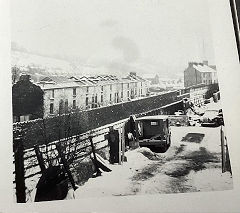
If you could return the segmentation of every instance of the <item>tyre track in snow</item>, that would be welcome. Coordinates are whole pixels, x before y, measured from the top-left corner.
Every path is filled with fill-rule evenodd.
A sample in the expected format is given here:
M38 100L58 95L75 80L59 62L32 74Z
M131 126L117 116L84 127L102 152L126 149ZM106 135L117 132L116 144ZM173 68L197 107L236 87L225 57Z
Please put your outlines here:
M209 151L199 140L196 140L198 144L193 150L187 150L188 146L192 143L193 138L190 138L190 141L181 141L178 145L172 146L169 151L170 155L161 156L161 154L157 154L150 151L141 153L153 162L140 170L131 178L132 184L131 190L134 194L155 193L170 193L187 192L198 191L198 189L192 185L189 184L189 180L188 175L192 172L196 172L201 171L207 169L216 168L221 169L221 153L213 152ZM160 184L159 180L163 180ZM190 135L194 136L194 134Z

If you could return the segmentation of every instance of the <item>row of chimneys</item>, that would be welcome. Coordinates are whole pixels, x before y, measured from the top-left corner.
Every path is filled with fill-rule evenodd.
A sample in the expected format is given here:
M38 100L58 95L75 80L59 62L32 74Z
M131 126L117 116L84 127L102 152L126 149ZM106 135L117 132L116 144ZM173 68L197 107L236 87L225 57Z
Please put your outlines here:
M208 62L209 61L205 60L201 63L193 62L189 62L189 67L192 67L194 65L202 65L200 66L207 65L208 67Z
M208 61L206 60L201 63L193 62L189 62L189 67L192 67L194 65L199 65L203 66L204 65L208 66L213 69L216 70L216 65L208 65Z
M20 75L19 81L30 81L31 80L31 76L27 74L24 73ZM136 76L136 72L130 72L130 76Z

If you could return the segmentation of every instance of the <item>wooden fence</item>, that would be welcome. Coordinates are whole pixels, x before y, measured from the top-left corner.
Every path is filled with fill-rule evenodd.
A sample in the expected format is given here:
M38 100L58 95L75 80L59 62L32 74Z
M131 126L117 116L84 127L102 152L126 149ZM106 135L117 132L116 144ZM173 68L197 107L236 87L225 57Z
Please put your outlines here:
M227 171L231 173L232 174L231 166L230 161L229 152L228 150L227 139L225 135L223 130L223 126L222 125L220 130L221 142L221 146L222 162L222 173L227 172Z
M23 202L27 199L24 195L25 183L27 179L39 178L43 171L45 166L47 167L51 164L52 165L59 165L61 161L57 147L60 146L63 148L64 157L70 166L75 163L89 157L92 151L91 146L91 140L89 140L89 135L92 138L93 144L96 148L96 151L106 148L108 145L105 137L109 132L109 128L112 127L115 129L122 129L123 124L125 123L127 119L123 119L114 123L103 126L79 135L72 136L49 143L43 144L24 150L23 141L21 138L14 138L14 156L15 172L14 170L15 178L14 182L16 185L16 194L19 194L20 199L17 199L17 202ZM168 112L167 107L161 107L152 110L137 114L136 117L139 117L147 115L154 115L165 114ZM181 100L171 104L181 104Z

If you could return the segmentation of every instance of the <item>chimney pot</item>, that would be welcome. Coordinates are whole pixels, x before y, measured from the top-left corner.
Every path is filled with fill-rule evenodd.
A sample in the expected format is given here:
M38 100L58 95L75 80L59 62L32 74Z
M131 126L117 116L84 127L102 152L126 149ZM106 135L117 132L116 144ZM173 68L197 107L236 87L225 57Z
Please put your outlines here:
M205 60L204 59L203 64L208 66L208 62L209 61Z
M130 72L131 77L132 76L136 76L136 72Z

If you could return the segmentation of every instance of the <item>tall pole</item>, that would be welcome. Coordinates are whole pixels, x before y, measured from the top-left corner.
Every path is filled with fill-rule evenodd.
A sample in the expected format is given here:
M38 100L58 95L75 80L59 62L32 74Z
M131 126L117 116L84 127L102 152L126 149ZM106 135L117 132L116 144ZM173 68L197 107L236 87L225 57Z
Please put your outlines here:
M14 151L15 165L15 173L16 191L17 203L25 203L26 201L26 194L25 190L26 190L25 184L25 180L24 175L25 175L24 168L24 156L22 138L17 138L15 139L14 140L14 146L16 147Z
M220 130L221 142L221 146L222 160L222 173L226 172L225 171L225 163L226 161L225 156L225 152L224 137L222 127L222 125Z

